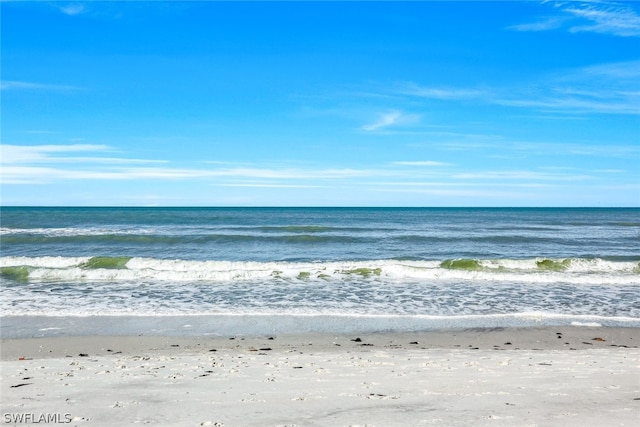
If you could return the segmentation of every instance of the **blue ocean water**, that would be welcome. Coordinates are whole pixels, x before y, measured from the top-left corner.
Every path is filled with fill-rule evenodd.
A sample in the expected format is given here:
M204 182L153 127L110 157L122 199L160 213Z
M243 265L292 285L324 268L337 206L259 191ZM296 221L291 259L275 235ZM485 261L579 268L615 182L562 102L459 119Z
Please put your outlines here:
M0 212L0 238L1 308L4 318L19 316L143 316L160 317L209 316L198 333L223 333L225 327L242 332L246 324L279 330L295 329L304 318L305 330L362 329L378 330L447 327L520 326L555 324L585 324L640 326L640 209L434 208L32 208L4 207Z

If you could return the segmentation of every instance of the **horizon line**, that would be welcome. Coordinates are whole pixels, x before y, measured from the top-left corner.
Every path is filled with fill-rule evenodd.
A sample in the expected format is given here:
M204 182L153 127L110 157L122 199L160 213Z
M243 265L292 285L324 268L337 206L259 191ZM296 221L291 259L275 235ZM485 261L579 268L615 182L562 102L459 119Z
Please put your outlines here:
M464 206L456 205L418 206L396 205L398 206L366 205L312 205L308 206L288 205L266 205L262 206L256 205L0 205L0 210L6 208L109 208L132 209L140 208L151 209L192 209L196 208L201 209L640 209L640 205L636 206L529 206Z

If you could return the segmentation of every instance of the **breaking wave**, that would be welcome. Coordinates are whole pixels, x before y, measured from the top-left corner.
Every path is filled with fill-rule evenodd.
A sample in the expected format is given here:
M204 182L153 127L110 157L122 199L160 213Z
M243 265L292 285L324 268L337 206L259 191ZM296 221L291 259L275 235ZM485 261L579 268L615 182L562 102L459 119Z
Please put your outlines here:
M383 280L391 283L409 281L467 280L497 282L566 283L592 285L613 284L631 284L640 282L640 263L636 261L614 261L597 258L579 258L551 259L542 257L526 259L450 259L441 261L391 260L320 262L280 262L175 260L137 257L2 257L0 261L0 273L3 279L22 282L31 281L114 281L233 282L247 280L333 281L340 282L356 279Z

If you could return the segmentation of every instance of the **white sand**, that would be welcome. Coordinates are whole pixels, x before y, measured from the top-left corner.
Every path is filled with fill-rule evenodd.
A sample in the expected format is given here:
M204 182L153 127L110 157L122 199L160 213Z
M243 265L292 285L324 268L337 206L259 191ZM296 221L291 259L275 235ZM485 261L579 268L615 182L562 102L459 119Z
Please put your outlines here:
M471 331L454 333L382 334L355 337L320 335L251 338L234 340L163 337L99 337L2 340L2 423L9 425L15 417L57 416L65 425L94 426L141 424L176 426L220 425L229 426L407 426L431 425L446 426L640 426L640 340L637 329L567 328L529 331Z

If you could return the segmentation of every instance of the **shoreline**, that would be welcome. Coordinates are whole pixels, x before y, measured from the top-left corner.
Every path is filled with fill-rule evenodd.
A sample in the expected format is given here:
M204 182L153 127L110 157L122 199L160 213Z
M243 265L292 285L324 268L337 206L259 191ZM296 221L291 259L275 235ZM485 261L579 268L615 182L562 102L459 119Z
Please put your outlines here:
M240 336L260 336L321 334L336 335L389 333L413 333L417 331L427 331L431 333L471 330L534 330L544 328L577 328L600 327L612 330L619 329L640 330L640 318L562 315L531 312L487 315L433 316L404 315L292 314L246 314L242 313L178 315L88 315L84 316L8 315L0 316L0 339L9 339L64 336L143 336L205 337Z
M510 426L515 424L557 426L612 425L635 425L640 415L640 328L549 327L517 329L506 328L421 332L347 334L298 334L270 336L191 337L179 336L93 336L2 339L2 408L4 425L25 425L25 418L56 417L56 421L75 426L142 424L190 426L340 426L387 425Z
M637 349L640 345L640 328L626 327L546 326L535 328L479 328L407 332L394 332L312 333L212 336L144 335L96 335L54 336L19 338L0 338L0 357L2 361L15 360L20 357L33 359L71 357L83 354L107 356L111 353L128 354L139 352L161 352L166 351L199 353L215 349L242 351L267 347L277 351L286 351L305 345L316 351L325 352L347 351L365 347L369 349L396 350L408 349L417 350L441 349L456 350L549 350L572 351L591 349L624 348Z

